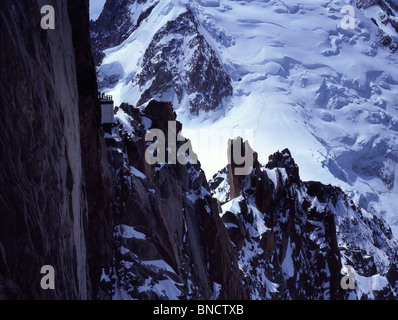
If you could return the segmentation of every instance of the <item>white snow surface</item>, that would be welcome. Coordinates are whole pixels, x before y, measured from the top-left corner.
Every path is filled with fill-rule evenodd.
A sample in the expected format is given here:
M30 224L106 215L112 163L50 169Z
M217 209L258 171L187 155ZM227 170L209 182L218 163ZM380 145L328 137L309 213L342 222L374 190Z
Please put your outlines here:
M145 174L144 174L140 171L134 167L132 166L130 166L130 172L135 176L144 180L146 179L146 178Z
M135 230L134 227L129 226L121 224L115 227L116 236L120 236L123 238L134 238L142 240L145 240L146 238L145 234L142 233Z
M287 278L290 278L294 276L294 272L295 268L293 264L293 260L292 253L293 253L292 249L292 245L289 238L286 255L284 260L283 261L282 265L282 269L284 273Z
M185 11L188 4L201 24L200 30L217 55L231 77L234 93L226 108L193 116L189 112L188 99L175 106L179 121L183 123L183 134L190 139L208 178L227 164L227 139L242 135L258 153L260 162L267 163L269 154L288 147L300 169L301 180L315 180L339 186L355 200L370 210L372 207L384 217L398 237L398 203L395 198L398 193L398 55L378 44L377 27L360 11L355 8L355 29L344 30L340 25L343 15L339 10L349 2L336 0L328 1L315 0L293 1L243 1L221 0L219 5L209 4L217 1L177 1L161 0L150 15L128 39L117 47L106 50L103 65L106 71L109 66L117 66L117 73L121 78L116 86L103 90L114 97L116 105L125 102L135 105L140 97L139 88L133 87L131 79L140 72L143 56L155 33L167 23ZM374 154L384 167L381 171L393 178L393 186L389 188L378 178L358 174L353 169L359 160ZM374 11L368 10L365 14L372 15ZM116 116L123 120L123 113Z

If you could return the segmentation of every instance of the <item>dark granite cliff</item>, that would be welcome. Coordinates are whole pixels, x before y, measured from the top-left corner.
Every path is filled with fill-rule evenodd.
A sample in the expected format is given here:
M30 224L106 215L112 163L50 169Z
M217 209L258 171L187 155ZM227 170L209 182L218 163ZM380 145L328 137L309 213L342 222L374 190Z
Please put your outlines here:
M97 88L95 70L90 52L88 0L50 1L31 0L27 1L1 1L1 101L0 116L2 120L0 127L0 232L0 299L89 299L96 295L95 281L101 265L106 259L110 186L107 180L105 150L99 122L99 106L96 97ZM43 30L40 26L41 19L40 8L47 3L55 8L55 30ZM40 286L41 275L40 270L43 265L52 265L55 270L55 290L42 290Z

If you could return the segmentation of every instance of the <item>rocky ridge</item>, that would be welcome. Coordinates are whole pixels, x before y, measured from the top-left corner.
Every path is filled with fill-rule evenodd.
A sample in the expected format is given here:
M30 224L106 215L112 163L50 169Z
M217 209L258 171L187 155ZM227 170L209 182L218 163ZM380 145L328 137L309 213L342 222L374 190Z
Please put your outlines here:
M145 143L145 133L152 128L159 128L167 134L168 121L177 121L171 104L152 100L138 109L123 103L116 114L117 124L107 136L108 153L114 172L112 212L114 221L114 255L112 267L104 270L101 279L102 297L117 299L319 299L397 299L397 281L398 245L385 221L359 207L340 188L314 181L301 181L298 167L287 149L270 156L268 164L264 166L258 162L257 155L247 143L239 142L243 152L253 152L253 170L247 176L236 176L233 171L237 166L233 161L207 183L199 164L177 164L147 165L144 154L150 143ZM346 274L348 266L352 266L355 271L355 290L342 289L341 280ZM178 149L190 140L178 143ZM183 126L177 122L177 133ZM232 148L237 140L232 140Z
M152 100L139 109L125 104L121 105L116 116L117 120L111 134L107 135L108 152L114 173L112 211L115 227L114 232L115 244L113 268L104 269L101 284L104 296L115 298L136 299L246 299L247 295L241 281L241 275L238 265L237 256L219 216L219 209L217 201L211 197L204 172L200 168L200 164L171 164L149 165L145 159L145 151L148 145L145 141L146 132L152 128L161 129L168 137L168 122L177 120L170 103L159 102ZM178 149L189 141L177 142ZM181 123L176 122L177 132L182 128Z
M358 206L339 188L313 181L300 181L299 170L292 157L289 150L285 149L270 156L268 164L262 166L255 157L252 174L242 177L234 177L232 164L226 167L213 177L209 184L213 195L221 201L222 205L221 217L238 252L240 268L244 275L245 286L249 291L249 298L255 299L397 299L397 283L398 243L394 240L390 227L381 219ZM355 269L355 290L343 290L340 283L348 264ZM237 194L230 190L240 190Z
M212 110L220 106L225 98L231 96L233 91L230 78L219 61L215 52L207 42L205 38L199 31L199 23L190 9L168 23L156 33L143 58L142 70L133 78L133 85L141 88L142 94L136 105L141 105L151 98L155 98L166 101L173 101L179 105L187 95L189 100L190 111L196 114L201 110L207 111Z

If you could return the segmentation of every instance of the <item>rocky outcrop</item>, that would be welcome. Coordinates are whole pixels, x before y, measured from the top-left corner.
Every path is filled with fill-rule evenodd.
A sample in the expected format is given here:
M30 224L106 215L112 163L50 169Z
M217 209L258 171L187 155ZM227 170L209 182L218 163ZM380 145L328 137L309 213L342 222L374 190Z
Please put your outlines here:
M251 148L248 143L244 143L243 139L239 138L239 139L228 140L228 147L227 151L228 159L228 164L227 168L228 173L229 187L228 196L231 198L235 198L241 194L242 190L242 182L247 174L252 170L253 166L257 159L257 155ZM246 156L250 154L254 156L248 158L247 161L251 161L251 163L237 163L236 159L246 159ZM238 170L242 170L242 173L236 171Z
M0 145L2 150L0 160L0 299L88 299L94 297L98 281L96 268L106 259L104 254L109 202L106 195L110 190L106 185L104 144L98 124L98 103L96 99L96 78L89 45L88 12L88 0L70 0L66 2L49 1L56 11L55 30L43 30L40 26L42 1L1 2L1 48L8 48L1 54L1 108ZM55 290L42 290L40 286L42 265L52 265L55 270Z
M240 268L244 274L244 280L251 299L395 299L396 279L393 275L398 262L398 244L393 238L390 228L383 220L357 206L339 188L313 181L305 182L300 180L298 167L295 163L289 150L285 149L270 156L268 164L263 167L258 161L254 161L252 174L239 178L240 184L233 188L241 191L237 194L231 193L232 185L236 183L236 179L231 180L230 166L226 167L209 182L212 194L222 201L222 219L238 252ZM344 275L340 272L348 265L353 267L356 273L354 290L344 290L339 283Z
M137 74L133 80L133 84L137 85L143 90L137 105L144 103L153 97L161 100L172 101L179 105L185 96L189 97L190 112L197 113L201 110L207 111L213 110L220 106L225 98L231 96L233 91L230 76L226 73L215 52L207 42L205 38L199 31L199 24L191 10L188 9L174 20L170 21L156 33L143 58L142 71Z
M225 228L219 217L219 208L216 200L211 197L204 173L200 168L200 164L164 164L148 165L145 159L145 151L148 145L145 141L145 135L148 129L161 129L168 136L168 122L177 120L171 104L152 100L140 109L123 104L117 114L118 121L111 137L107 139L109 154L114 172L114 194L112 208L115 225L115 254L113 268L105 269L102 278L103 294L116 298L153 299L246 299L247 295L242 283L235 250L231 244ZM190 141L186 140L177 143L178 150ZM177 133L183 126L176 122ZM170 144L167 137L166 145ZM193 159L193 154L188 154Z
M373 23L377 26L379 30L380 42L383 46L389 47L392 52L396 52L398 49L398 42L397 38L398 28L398 4L392 0L360 0L356 2L356 7L361 10L365 10L365 15L369 16ZM366 11L366 9L370 8L373 7L374 11Z

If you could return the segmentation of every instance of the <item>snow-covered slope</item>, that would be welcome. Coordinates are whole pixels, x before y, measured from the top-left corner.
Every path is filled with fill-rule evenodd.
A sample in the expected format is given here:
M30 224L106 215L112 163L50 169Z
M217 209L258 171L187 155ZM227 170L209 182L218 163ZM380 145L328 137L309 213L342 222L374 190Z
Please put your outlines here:
M398 187L398 57L396 51L396 8L393 1L357 1L354 10L354 29L347 28L341 21L348 12L342 10L347 2L335 0L331 1L309 0L286 3L282 1L160 1L155 3L150 13L119 46L107 48L98 76L103 80L103 89L114 96L117 103L126 102L135 105L144 101L148 94L173 101L179 118L199 157L206 174L210 176L226 164L225 154L227 138L246 134L254 149L258 151L261 162L266 163L265 156L288 147L300 167L302 180L317 180L339 186L366 210L374 210L386 218L397 237L398 231L397 201ZM232 94L217 82L218 77L205 77L210 88L220 88L220 99L203 104L204 98L195 109L188 89L192 78L182 76L196 64L183 62L191 59L192 50L186 50L192 35L188 25L185 31L179 31L183 48L175 47L177 53L161 73L157 72L164 62L160 57L167 54L175 37L164 32L152 55L146 54L159 31L186 14L189 9L199 24L197 31L205 40L200 52L209 45L214 60L208 64L215 68L221 76L225 70L231 80ZM155 72L142 83L142 75L148 63ZM209 90L198 84L194 90L201 95ZM210 113L201 111L215 108Z

